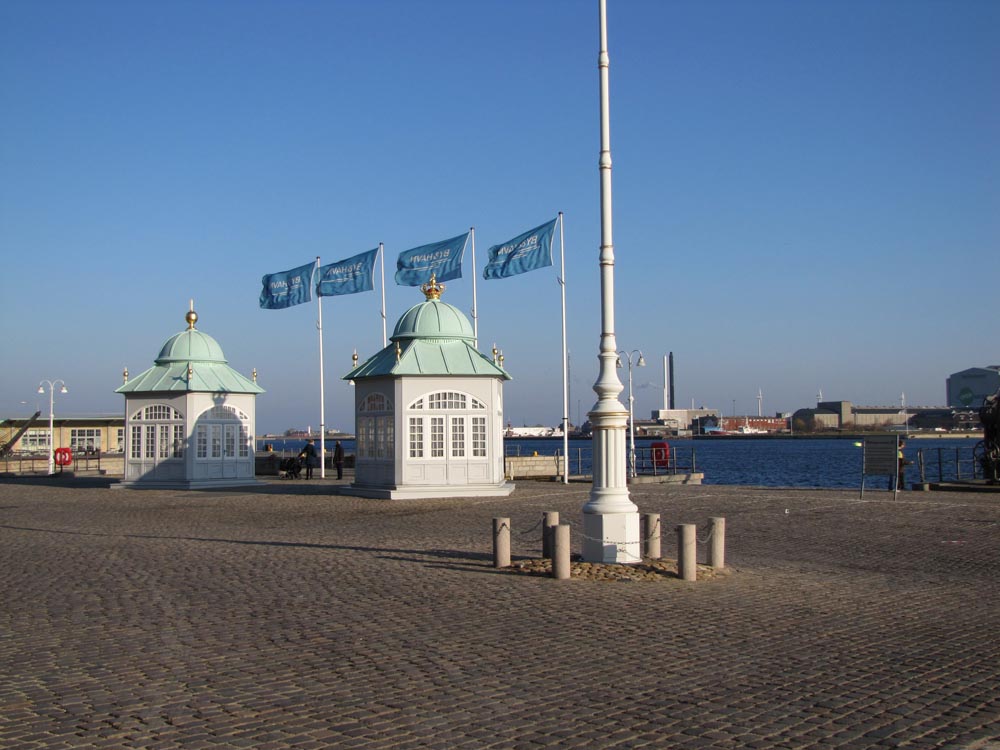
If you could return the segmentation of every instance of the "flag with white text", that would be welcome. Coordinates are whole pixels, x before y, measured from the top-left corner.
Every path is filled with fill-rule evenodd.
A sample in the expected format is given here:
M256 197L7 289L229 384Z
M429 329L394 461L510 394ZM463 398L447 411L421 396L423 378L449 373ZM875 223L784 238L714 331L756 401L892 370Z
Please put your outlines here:
M461 266L464 251L469 232L450 239L418 247L400 253L397 262L397 270L395 274L395 280L398 285L409 286L418 286L429 281L433 274L439 282L462 277Z
M316 291L319 296L337 296L374 290L373 274L378 248L320 267L316 285Z
M312 274L316 263L311 263L286 271L262 276L262 283L263 287L259 299L260 307L264 309L282 309L312 301L311 282Z
M552 245L557 218L528 231L500 245L490 247L488 251L488 260L483 272L483 279L505 278L552 265Z

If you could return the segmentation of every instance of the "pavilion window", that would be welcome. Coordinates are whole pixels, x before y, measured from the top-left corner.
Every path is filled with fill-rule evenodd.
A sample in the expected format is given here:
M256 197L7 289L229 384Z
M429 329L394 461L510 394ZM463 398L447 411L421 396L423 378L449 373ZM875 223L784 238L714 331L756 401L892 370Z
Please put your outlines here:
M418 417L411 417L409 420L409 458L422 458L424 455L424 449L423 442L424 438L423 429L423 419Z
M200 425L197 427L196 440L196 457L201 459L208 458L208 430L206 425Z
M445 454L444 444L445 442L445 421L443 417L431 417L431 431L430 435L431 441L431 458L443 458Z
M486 417L471 417L472 425L472 453L474 457L485 457L487 454L487 442Z
M135 459L142 459L142 425L131 425L131 435L130 458Z
M465 418L460 416L453 416L451 419L451 456L454 458L464 458L466 453L465 442Z

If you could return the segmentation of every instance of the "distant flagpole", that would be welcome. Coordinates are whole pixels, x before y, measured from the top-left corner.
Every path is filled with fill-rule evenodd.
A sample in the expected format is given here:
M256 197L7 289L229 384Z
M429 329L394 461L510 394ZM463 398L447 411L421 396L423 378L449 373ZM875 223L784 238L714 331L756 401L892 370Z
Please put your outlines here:
M318 313L317 325L319 344L319 369L320 393L320 478L325 478L325 405L323 339L322 316L322 296L317 293ZM315 276L319 273L320 265L320 257L317 255L313 277L310 282L310 289L315 288Z
M473 293L472 314L474 329L474 346L478 350L478 323L477 300L476 270L475 251L475 238L474 227L470 227L470 232L472 244L472 271Z
M383 336L383 349L387 344L386 314L385 297L385 284L384 261L384 248L383 243L379 242L379 251L381 258L381 312Z
M563 379L563 426L564 468L563 472L564 484L569 484L569 457L568 453L569 401L568 355L567 342L566 309L565 254L564 237L564 216L562 211L558 213L560 232L560 246L561 266L559 281L561 291L562 321L562 357Z

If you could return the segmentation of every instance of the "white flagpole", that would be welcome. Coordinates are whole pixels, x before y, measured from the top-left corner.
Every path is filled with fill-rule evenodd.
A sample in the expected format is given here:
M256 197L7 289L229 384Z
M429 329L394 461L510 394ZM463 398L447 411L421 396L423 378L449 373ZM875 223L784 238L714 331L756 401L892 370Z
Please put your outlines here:
M560 230L560 243L561 265L560 276L558 280L561 290L562 322L562 358L563 380L563 422L564 484L569 484L569 457L568 453L569 443L568 433L569 419L568 361L566 315L565 264L564 229L564 217L561 210L558 215Z
M474 346L478 351L478 323L477 300L477 288L475 250L475 238L474 227L470 227L470 231L472 242L472 268L473 294L472 315L474 327Z
M325 478L325 395L324 384L322 310L322 298L317 292L318 314L317 324L319 343L319 368L320 390L320 478ZM315 283L315 276L319 273L321 257L317 256L313 276L310 283L312 292L316 294Z
M384 248L383 243L379 242L379 249L381 264L381 311L383 338L383 349L387 344L386 314L385 299L385 284L384 261Z

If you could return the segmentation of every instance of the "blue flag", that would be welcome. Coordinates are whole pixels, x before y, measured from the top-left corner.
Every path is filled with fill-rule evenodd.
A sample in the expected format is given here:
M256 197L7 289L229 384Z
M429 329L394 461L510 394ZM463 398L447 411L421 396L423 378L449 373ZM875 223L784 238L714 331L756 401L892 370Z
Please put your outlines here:
M409 286L418 286L429 281L433 274L437 281L445 281L462 277L461 268L465 245L469 236L468 232L462 235L443 241L422 246L400 253L397 262L397 270L395 274L395 280L398 285Z
M522 234L501 245L490 247L488 251L488 261L483 271L483 279L505 278L552 265L551 249L557 218L549 222Z
M282 309L311 301L312 297L311 288L312 273L315 267L315 263L311 263L283 272L262 276L263 287L259 299L260 307L264 309Z
M316 286L317 296L331 296L351 294L373 290L373 271L378 249L379 248L321 267Z

